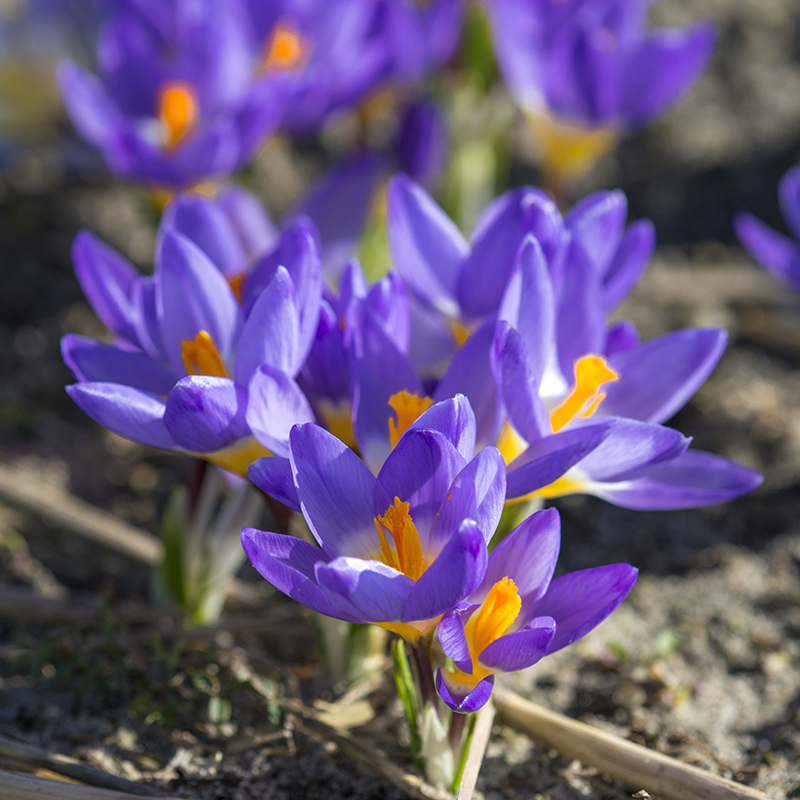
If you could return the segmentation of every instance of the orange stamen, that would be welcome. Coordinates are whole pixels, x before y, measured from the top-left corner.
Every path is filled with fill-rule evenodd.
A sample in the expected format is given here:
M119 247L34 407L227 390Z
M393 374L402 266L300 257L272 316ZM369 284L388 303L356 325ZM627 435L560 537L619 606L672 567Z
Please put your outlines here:
M481 652L499 637L506 633L517 617L521 609L521 599L514 581L508 577L504 577L493 586L489 592L480 609L470 617L465 627L465 633L467 640L470 644L470 651L473 655L473 660L477 660Z
M605 393L599 393L600 386L606 382L618 380L619 375L609 367L603 357L595 355L589 355L578 359L575 364L575 382L573 390L557 408L551 413L551 422L554 433L559 431L575 418L580 417L588 417L594 414L600 404L605 397Z
M230 377L227 371L223 360L211 336L205 331L200 331L193 340L184 340L181 344L183 362L188 375L201 375L223 377Z
M448 328L452 338L457 347L463 346L473 332L471 327L461 321L454 319L450 319L448 322Z
M395 497L394 504L389 507L383 516L376 517L374 521L381 545L384 563L417 581L424 571L424 556L418 532L409 514L410 504ZM386 534L392 537L395 547L393 553Z
M262 71L275 70L285 70L297 67L304 59L308 49L301 34L288 23L278 23L273 29L268 41L264 58L261 67Z
M188 84L180 82L171 82L162 86L158 94L158 116L162 127L164 146L166 150L173 150L190 134L197 124L199 117L199 103L194 89Z
M228 282L237 300L241 305L243 298L243 294L245 274L240 272L239 274L227 277Z
M426 396L422 397L404 390L395 394L389 398L388 405L395 411L396 419L390 417L388 421L390 442L392 449L396 446L400 438L410 426L414 422L433 404L433 400Z

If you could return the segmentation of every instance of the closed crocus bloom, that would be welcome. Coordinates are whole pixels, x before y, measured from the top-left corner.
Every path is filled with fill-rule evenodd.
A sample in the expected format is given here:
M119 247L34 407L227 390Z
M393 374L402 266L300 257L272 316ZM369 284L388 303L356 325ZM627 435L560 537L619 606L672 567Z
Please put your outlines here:
M281 122L286 100L286 70L295 67L296 59L282 51L265 65L239 0L221 3L210 0L170 0L158 3L119 2L106 6L97 44L97 76L70 62L62 63L58 75L62 95L73 122L84 137L101 149L112 171L123 177L170 189L187 187L204 180L225 177L243 165Z
M205 251L177 229L188 224L181 207L174 210L159 234L154 276L143 277L119 255L86 232L78 236L72 252L77 277L96 313L116 336L115 344L104 344L74 335L63 337L63 357L79 381L66 389L74 401L95 420L120 435L157 448L193 453L228 469L244 474L252 461L271 452L287 455L288 433L293 423L313 420L313 412L294 379L302 367L316 331L322 285L321 268L316 240L309 232L295 231L293 258L272 270L250 307L245 309L237 299L236 282L211 260ZM216 253L221 260L239 251L232 247Z
M757 261L775 276L800 292L800 167L795 166L784 175L779 185L779 198L781 211L791 234L791 238L779 233L748 213L740 213L735 219L735 230L740 241Z
M639 571L627 564L615 564L567 574L553 580L560 543L560 520L554 508L533 514L508 535L492 552L482 583L458 609L445 616L438 626L437 635L446 656L452 660L452 667L439 668L436 681L440 695L452 710L461 713L471 713L483 706L491 695L495 673L518 671L533 665L543 657L575 642L597 626L617 608L633 587Z
M647 27L648 0L488 0L497 57L506 85L528 115L542 146L544 170L555 181L580 173L611 146L619 135L645 125L677 102L699 78L710 58L716 35L711 23L699 22L687 29L660 29L650 32Z
M480 584L486 568L488 543L500 519L505 493L505 469L497 449L487 448L474 457L475 420L465 398L458 397L430 408L401 437L376 477L348 446L317 425L297 425L291 432L288 466L279 459L261 459L250 471L251 480L279 499L294 494L318 546L284 535L245 528L242 534L243 546L255 568L276 587L313 610L345 621L374 623L397 632L411 642L430 637L440 617L451 611Z

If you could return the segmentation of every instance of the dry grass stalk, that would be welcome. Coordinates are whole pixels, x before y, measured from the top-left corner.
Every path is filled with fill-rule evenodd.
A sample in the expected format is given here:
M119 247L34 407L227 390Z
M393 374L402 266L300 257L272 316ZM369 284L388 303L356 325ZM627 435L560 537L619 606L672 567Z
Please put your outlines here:
M502 722L557 750L562 755L579 760L584 764L648 792L677 800L767 800L766 795L759 791L713 774L584 723L569 718L532 703L510 691L496 687L493 696L498 715Z
M468 754L457 796L457 800L471 800L489 741L495 716L495 709L491 699L478 713Z
M141 795L53 780L8 772L0 770L0 796L5 800L141 800ZM166 798L166 800L178 800L178 798Z

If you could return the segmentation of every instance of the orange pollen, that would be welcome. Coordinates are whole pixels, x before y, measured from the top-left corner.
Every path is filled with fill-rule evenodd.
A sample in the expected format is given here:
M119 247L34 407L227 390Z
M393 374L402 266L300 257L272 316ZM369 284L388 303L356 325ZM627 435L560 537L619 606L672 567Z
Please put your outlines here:
M288 23L278 23L273 29L269 37L261 67L261 71L276 70L285 70L295 68L303 61L308 49L300 33Z
M505 576L493 586L478 611L471 616L465 627L465 635L470 646L470 651L475 663L486 647L506 633L519 614L521 607L521 599L514 581Z
M241 304L243 299L243 294L245 274L240 272L239 274L228 276L227 280L238 302Z
M450 319L448 322L448 326L451 336L457 347L462 347L469 338L472 333L472 328L466 324L456 319Z
M551 414L552 431L557 432L577 417L589 417L593 415L606 395L599 391L600 386L606 382L618 380L619 376L615 371L610 368L603 357L595 355L588 355L577 360L575 364L575 382L572 391L558 407Z
M158 115L163 133L164 146L168 151L175 148L194 130L199 118L199 105L196 93L189 84L178 82L173 82L163 85L160 89L158 95Z
M433 404L433 400L426 396L421 397L414 393L403 390L390 397L387 404L395 411L396 420L390 416L388 423L390 443L392 448L396 446L400 438L417 418Z
M199 332L193 340L184 340L181 344L183 362L188 375L201 375L221 377L230 377L220 354L211 336L204 330Z
M410 504L395 497L394 504L389 507L383 516L378 516L374 520L380 543L384 563L416 581L425 572L424 556L418 532L409 514ZM387 533L394 541L394 553L387 538Z

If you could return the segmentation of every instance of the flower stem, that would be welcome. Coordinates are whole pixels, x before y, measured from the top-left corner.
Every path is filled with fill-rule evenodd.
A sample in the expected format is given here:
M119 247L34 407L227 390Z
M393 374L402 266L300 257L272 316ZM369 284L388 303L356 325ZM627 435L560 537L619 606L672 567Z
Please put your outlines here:
M413 652L422 709L427 704L432 704L438 715L439 709L438 696L435 685L431 657L432 635L423 635L418 642L409 648Z
M469 715L453 712L451 719L449 733L450 746L458 763L459 757L464 728Z

